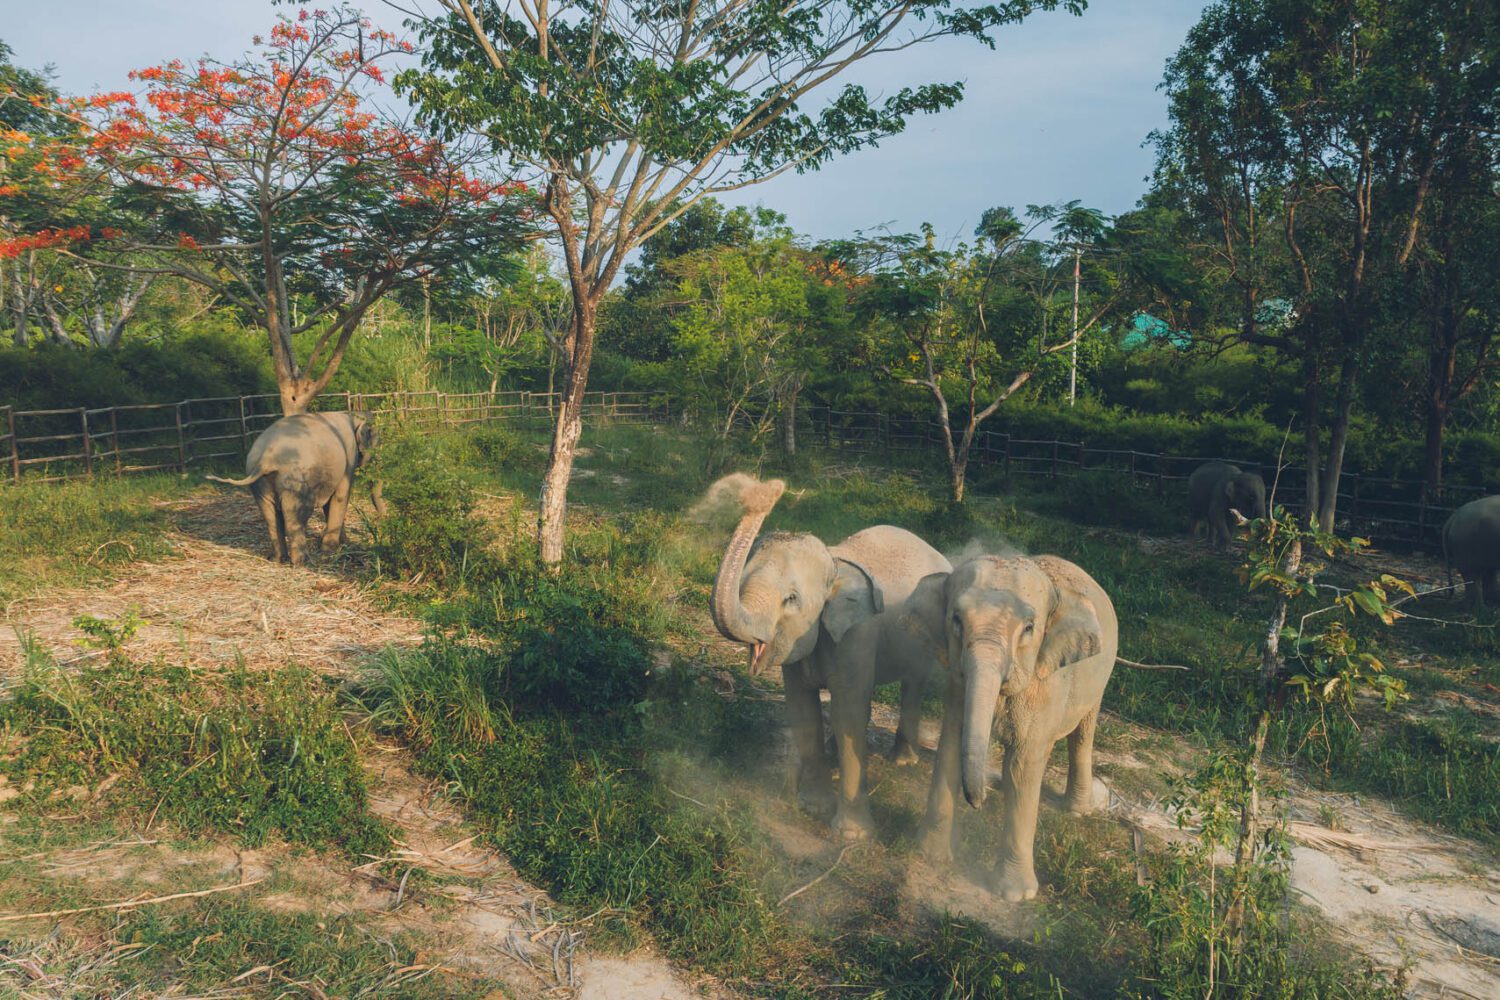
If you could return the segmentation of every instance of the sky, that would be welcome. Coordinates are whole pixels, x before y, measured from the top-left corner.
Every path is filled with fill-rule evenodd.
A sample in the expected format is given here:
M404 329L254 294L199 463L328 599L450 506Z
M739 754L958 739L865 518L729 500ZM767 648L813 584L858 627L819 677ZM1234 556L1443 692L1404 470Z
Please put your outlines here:
M783 212L799 232L826 239L881 226L908 232L929 221L944 238L968 238L985 208L1077 200L1112 215L1131 209L1145 189L1153 155L1143 144L1151 130L1165 124L1165 99L1157 89L1165 63L1203 9L1206 0L1092 0L1081 18L1053 11L999 31L993 52L972 40L945 40L866 64L855 79L876 95L926 81L964 81L966 99L954 110L913 119L905 133L806 175L787 175L724 199L737 204L766 204ZM59 88L74 93L127 88L128 71L172 58L233 57L248 46L251 36L266 32L280 10L265 0L0 0L0 39L12 46L16 63L34 69L51 63ZM397 27L400 17L375 0L360 4L380 23Z

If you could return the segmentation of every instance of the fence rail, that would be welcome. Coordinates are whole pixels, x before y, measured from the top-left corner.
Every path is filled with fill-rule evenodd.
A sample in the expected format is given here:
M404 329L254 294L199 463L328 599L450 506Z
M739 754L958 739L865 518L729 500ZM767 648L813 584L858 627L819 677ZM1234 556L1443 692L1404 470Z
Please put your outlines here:
M1205 461L1220 460L1262 473L1275 488L1278 502L1295 512L1302 510L1307 474L1299 467L1284 468L1278 473L1263 463L1233 456L1180 456L1092 446L1078 442L1013 436L1003 431L981 429L976 435L969 457L969 474L997 467L1006 475L1056 479L1092 475L1121 477L1138 489L1185 497L1185 484L1194 469ZM1468 485L1447 485L1434 492L1421 481L1344 472L1339 482L1338 530L1377 539L1383 544L1409 545L1440 551L1442 524L1459 505L1496 491ZM942 456L944 444L939 425L928 419L820 408L806 408L800 430L828 448L864 452L912 452Z
M31 481L57 481L101 474L125 475L153 471L183 471L242 460L257 434L280 416L277 395L251 395L108 407L26 410L0 406L0 478ZM970 473L997 468L1006 475L1059 479L1086 475L1125 477L1133 488L1179 494L1191 471L1204 461L1219 459L1271 475L1260 463L1230 456L1179 456L1092 446L1078 442L1018 437L997 430L980 430L970 452ZM1441 526L1455 508L1489 492L1479 487L1446 486L1434 494L1419 481L1344 472L1339 497L1340 529L1393 543L1439 548ZM522 423L551 420L560 395L519 391L452 394L429 391L368 394L336 393L319 396L317 409L362 409L401 424L456 426L495 421ZM799 413L799 432L833 450L941 455L943 446L939 425L929 419L811 407ZM598 392L585 395L584 417L595 422L656 423L672 416L665 397L644 392ZM1291 509L1298 510L1305 488L1305 471L1295 467L1280 470L1276 496Z
M256 436L281 416L278 395L258 395L189 399L180 402L36 410L0 407L0 478L44 482L80 478L100 474L124 475L156 471L185 471L242 461ZM561 398L557 393L506 392L452 393L431 392L327 393L316 400L315 410L362 409L401 424L455 426L494 421L524 423L550 419ZM582 411L587 420L624 423L646 423L668 416L664 398L645 393L587 392Z

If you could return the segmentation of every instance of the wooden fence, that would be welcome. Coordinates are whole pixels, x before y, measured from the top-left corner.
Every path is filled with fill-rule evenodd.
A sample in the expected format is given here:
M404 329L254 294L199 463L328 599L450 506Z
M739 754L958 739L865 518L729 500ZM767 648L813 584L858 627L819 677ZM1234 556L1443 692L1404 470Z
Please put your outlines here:
M1186 480L1197 466L1209 460L1228 461L1247 470L1259 471L1275 489L1276 501L1294 512L1302 510L1306 482L1305 469L1290 466L1278 472L1258 462L1230 456L1181 456L1097 447L1077 442L1016 437L1001 431L980 429L971 448L969 476L997 467L1005 475L1054 479L1087 476L1119 477L1137 488L1176 498L1186 508ZM1418 480L1363 475L1345 470L1341 477L1338 505L1338 531L1377 539L1383 544L1409 545L1439 551L1441 526L1458 505L1499 490L1459 485L1442 487L1435 495ZM917 453L941 459L944 445L939 426L932 420L808 407L801 423L803 434L824 447L869 453Z
M11 480L52 481L96 475L230 466L242 460L257 433L280 417L278 396L258 395L96 408L28 410L0 407L0 457ZM997 468L1002 474L1053 479L1083 476L1107 476L1125 478L1134 488L1183 498L1187 476L1202 462L1217 458L1260 472L1271 482L1276 470L1230 456L1177 456L1089 446L1080 442L1028 439L981 429L971 450L970 475ZM1339 530L1393 543L1440 549L1440 527L1457 506L1494 490L1449 485L1434 495L1420 481L1344 473L1341 480ZM551 421L558 394L515 392L451 394L431 391L375 394L333 393L319 397L317 409L364 409L397 424L456 426L495 421L525 424ZM932 420L810 407L800 413L801 435L829 449L888 454L921 454L925 462L942 456L942 433ZM585 395L584 417L591 422L661 423L672 416L666 398L648 393L600 392ZM1294 467L1283 469L1275 483L1277 499L1293 510L1300 509L1306 473Z
M281 416L278 395L190 399L174 403L121 405L112 407L26 410L0 406L0 459L10 480L55 481L105 474L117 475L231 465L242 460L258 433ZM558 394L511 392L454 394L432 391L370 394L334 393L318 397L315 410L364 409L397 424L457 426L492 421L522 423L549 421L559 401ZM592 421L640 423L666 418L666 401L646 393L599 393L585 395L584 417Z

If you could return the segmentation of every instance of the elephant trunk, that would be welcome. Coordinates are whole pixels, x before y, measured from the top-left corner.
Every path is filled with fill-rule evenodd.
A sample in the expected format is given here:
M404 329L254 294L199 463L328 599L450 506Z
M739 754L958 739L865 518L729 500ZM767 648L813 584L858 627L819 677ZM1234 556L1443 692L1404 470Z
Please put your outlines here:
M718 572L711 600L711 613L715 625L721 634L732 641L749 644L752 648L752 666L769 637L755 635L740 599L741 580L749 550L761 526L786 487L782 480L760 483L747 476L733 476L725 484L740 489L739 501L743 509L743 514L732 536Z
M965 650L961 669L967 679L962 727L962 785L965 798L971 806L977 808L982 805L987 793L989 748L995 713L1003 681L1002 665L978 662L971 651Z

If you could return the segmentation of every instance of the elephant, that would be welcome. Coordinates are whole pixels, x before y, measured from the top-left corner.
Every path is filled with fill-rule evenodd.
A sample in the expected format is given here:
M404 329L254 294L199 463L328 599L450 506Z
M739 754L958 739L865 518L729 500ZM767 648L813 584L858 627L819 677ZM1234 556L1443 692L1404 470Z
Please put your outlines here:
M983 556L965 563L930 586L924 579L907 611L945 641L948 672L940 741L922 832L922 850L933 861L952 860L955 803L960 789L969 805L979 808L987 793L989 745L993 734L1004 748L1002 840L995 890L1009 902L1034 898L1039 888L1032 854L1042 781L1052 746L1065 735L1069 741L1069 770L1065 798L1068 810L1081 815L1092 810L1092 746L1103 694L1118 657L1118 620L1108 595L1083 569L1060 558Z
M329 552L345 540L344 523L356 469L367 463L377 442L376 430L367 413L360 411L326 413L305 413L281 417L256 438L246 458L246 477L234 480L208 474L207 479L236 486L249 486L259 504L272 542L272 561L289 560L294 567L304 564L306 556L306 523L314 507L322 508L327 519L321 545ZM371 492L377 513L383 514L385 508L379 484Z
M759 481L738 473L716 484L715 492L731 492L742 513L720 565L711 600L711 614L717 630L728 639L749 646L749 671L753 675L775 665L782 669L787 714L797 760L789 775L789 791L794 800L804 784L811 797L825 802L832 793L831 773L825 753L820 691L829 684L836 646L853 625L907 599L923 577L952 569L947 559L913 533L888 524L865 528L831 547L808 533L773 532L757 538L759 528L785 489L783 480ZM902 681L901 720L893 754L899 763L915 762L924 670L918 675L895 677Z
M1232 536L1232 525L1235 520L1262 518L1266 515L1266 488L1261 476L1225 462L1213 461L1200 465L1190 476L1188 482L1190 506L1195 534L1200 523L1207 523L1209 536L1215 548L1226 548Z
M1466 595L1475 611L1483 610L1486 598L1496 601L1498 592L1496 574L1500 567L1500 494L1475 499L1458 508L1444 524L1442 531L1442 546L1450 587L1453 569L1457 568L1465 583Z

